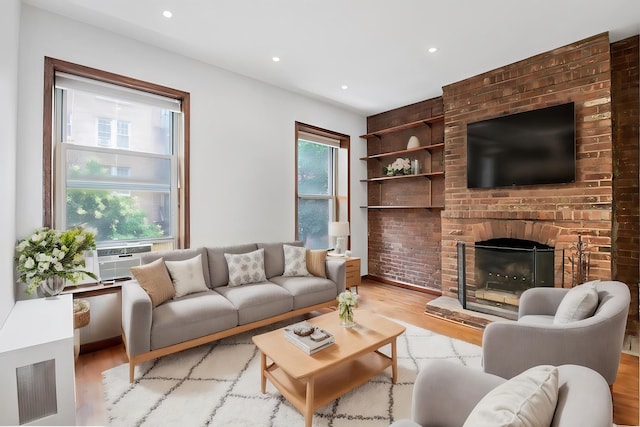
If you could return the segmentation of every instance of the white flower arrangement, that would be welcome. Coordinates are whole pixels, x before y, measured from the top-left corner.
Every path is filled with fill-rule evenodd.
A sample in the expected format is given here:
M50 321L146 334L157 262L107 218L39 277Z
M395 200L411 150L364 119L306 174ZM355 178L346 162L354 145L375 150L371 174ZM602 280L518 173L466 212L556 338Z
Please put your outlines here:
M95 249L94 234L77 227L61 232L44 227L37 230L30 236L17 243L15 260L17 261L18 281L27 284L26 293L31 294L42 281L55 276L75 282L84 274L97 280L96 276L91 272L85 270L84 251Z
M353 323L353 309L358 306L358 295L346 290L339 294L337 298L338 304L339 317L342 322Z
M411 174L411 161L407 158L397 158L394 162L388 165L383 167L383 174L387 176L403 175L407 175Z

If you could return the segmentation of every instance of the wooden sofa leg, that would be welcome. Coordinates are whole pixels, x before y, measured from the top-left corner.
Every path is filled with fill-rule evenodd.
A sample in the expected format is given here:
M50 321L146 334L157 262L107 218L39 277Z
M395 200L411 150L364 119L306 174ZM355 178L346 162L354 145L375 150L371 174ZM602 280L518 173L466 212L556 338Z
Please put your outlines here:
M129 377L130 383L133 383L134 379L135 364L134 363L130 361L129 364Z

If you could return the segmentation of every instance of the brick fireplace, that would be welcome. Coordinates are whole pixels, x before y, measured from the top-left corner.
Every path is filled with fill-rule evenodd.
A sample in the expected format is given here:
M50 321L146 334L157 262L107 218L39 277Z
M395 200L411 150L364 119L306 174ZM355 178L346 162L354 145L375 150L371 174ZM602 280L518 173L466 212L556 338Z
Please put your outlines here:
M471 78L443 88L445 119L445 209L442 214L442 294L456 297L458 275L456 257L457 242L463 242L473 251L474 244L493 239L517 239L538 242L553 248L553 286L572 286L572 261L570 255L580 236L587 246L591 279L611 279L611 248L613 188L610 47L608 34L601 34ZM576 183L567 184L513 187L490 189L468 189L466 179L466 124L507 114L531 110L574 101L576 114ZM475 256L467 252L467 282L474 288Z

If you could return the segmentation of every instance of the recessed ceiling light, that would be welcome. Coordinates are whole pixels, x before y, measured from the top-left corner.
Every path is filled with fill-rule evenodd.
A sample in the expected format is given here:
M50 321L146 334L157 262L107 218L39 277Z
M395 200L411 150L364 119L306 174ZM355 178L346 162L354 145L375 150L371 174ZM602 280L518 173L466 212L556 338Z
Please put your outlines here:
M341 89L346 90L348 89L348 86L347 85L343 85L342 84Z
M280 58L276 56L274 56L273 58L272 56L272 61L275 62L279 62L280 60Z
M173 15L171 11L167 10L163 11L163 16L166 18L172 18Z
M428 52L431 53L435 53L438 49L436 47L432 47L428 49Z

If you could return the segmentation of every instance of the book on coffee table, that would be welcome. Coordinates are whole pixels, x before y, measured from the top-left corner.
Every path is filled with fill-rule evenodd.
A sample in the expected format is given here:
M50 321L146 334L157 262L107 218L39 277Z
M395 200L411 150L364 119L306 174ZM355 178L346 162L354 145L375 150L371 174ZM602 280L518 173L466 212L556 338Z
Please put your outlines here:
M309 355L313 354L332 345L335 340L332 334L305 321L288 326L284 330L285 338Z

